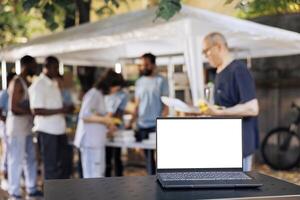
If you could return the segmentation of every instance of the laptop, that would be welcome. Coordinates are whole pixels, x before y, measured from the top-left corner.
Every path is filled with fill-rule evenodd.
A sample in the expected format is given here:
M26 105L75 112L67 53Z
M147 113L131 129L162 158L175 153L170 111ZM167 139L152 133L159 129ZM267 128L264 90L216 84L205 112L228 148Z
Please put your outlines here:
M157 179L163 188L223 188L246 187L258 187L263 185L247 173L243 172L242 145L242 119L238 118L157 118Z

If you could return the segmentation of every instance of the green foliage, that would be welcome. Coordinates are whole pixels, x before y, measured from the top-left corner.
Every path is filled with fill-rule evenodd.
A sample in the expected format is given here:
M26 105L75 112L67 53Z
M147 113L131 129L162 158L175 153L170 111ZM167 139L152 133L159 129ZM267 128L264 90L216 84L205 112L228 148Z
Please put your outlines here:
M105 5L103 6L96 11L96 15L97 14L100 16L108 15L109 16L114 14L115 13L113 9L114 8L109 7L111 6Z
M26 26L30 19L30 17L23 13L23 11L22 4L12 1L7 0L9 1L3 1L0 5L0 47L17 42L19 42L22 40L26 40L26 37L28 34L26 27Z
M110 3L117 8L119 8L120 4L120 1L118 0L104 0L105 3L108 4Z
M180 11L181 7L181 0L160 0L158 6L158 8L156 12L156 18L161 18L167 20L168 20L174 16L174 15ZM128 6L128 8L129 8L127 0L104 0L105 4L105 5L100 8L96 11L97 14L101 16L107 15L109 16L115 14L114 9L115 8L119 8L121 4L124 4Z
M129 11L130 9L129 5L127 1L128 0L104 0L105 5L104 5L97 10L96 9L96 14L98 14L100 16L110 16L115 14L114 8L117 8L118 9L121 5L122 4L126 5Z
M55 20L54 15L55 11L55 7L54 4L47 3L42 11L42 15L45 20L48 27L52 30L53 30L57 29L59 25L58 24Z
M233 2L235 0L226 0L225 3L225 4L229 4Z
M76 0L22 0L24 1L23 6L24 10L28 12L32 9L38 9L42 14L43 18L45 21L46 25L49 29L53 31L57 29L61 25L63 24L66 17L70 18L74 18L75 16L74 14L76 10L78 11L77 3L76 5ZM114 13L114 8L119 8L121 3L123 3L127 5L127 0L93 0L96 1L102 1L106 4L95 12L99 15L113 15ZM78 0L82 2L84 2L82 3L93 1L91 0ZM61 16L62 17L57 17L57 16ZM91 11L86 11L89 12Z
M31 35L30 23L34 20L33 24L42 27L40 29L45 31L49 30L54 31L62 27L63 29L66 18L70 18L75 20L75 11L78 10L77 5L75 0L4 0L0 1L0 47L2 46L26 41ZM161 18L168 20L176 14L181 8L181 0L160 0L159 3L156 15L157 18ZM115 8L119 8L121 4L125 5L129 7L127 0L93 0L94 1L102 1L106 4L95 12L102 16L109 16L115 14ZM88 2L92 0L80 0L83 2Z
M57 29L61 25L62 27L64 17L69 13L70 13L75 10L76 4L75 6L75 1L65 0L20 0L23 1L23 8L27 13L34 9L38 10L41 13L46 25L49 29L53 31Z
M181 7L181 1L179 0L160 0L157 12L156 13L156 17L158 18L162 18L166 20L168 20L173 17L176 13L180 11Z
M115 9L117 9L123 4L129 7L128 0L0 0L0 47L14 43L23 42L31 36L32 29L29 28L32 21L39 26L44 28L39 28L44 31L46 31L45 27L52 31L63 28L67 19L75 21L75 12L79 10L76 2L80 1L84 3L94 1L101 1L105 3L104 6L94 11L101 16L109 16L115 14ZM283 14L288 13L300 12L300 0L239 0L236 6L240 17L249 18L265 15ZM158 0L158 6L156 14L156 18L160 18L168 20L181 10L182 0ZM235 0L224 0L224 4L230 4L236 2Z
M23 3L23 7L25 11L28 11L33 7L39 3L39 0L27 0L29 1L24 1Z
M240 0L240 1L236 6L236 8L240 11L239 13L239 17L246 18L251 18L268 15L274 15L300 12L300 0L251 0L253 1L247 0ZM232 0L227 0L226 3L231 3L234 1Z

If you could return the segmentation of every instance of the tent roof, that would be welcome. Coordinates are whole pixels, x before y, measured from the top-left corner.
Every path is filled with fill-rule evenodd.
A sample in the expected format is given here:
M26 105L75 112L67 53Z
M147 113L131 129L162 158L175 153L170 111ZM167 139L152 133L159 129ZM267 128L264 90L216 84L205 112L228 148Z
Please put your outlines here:
M24 55L28 54L39 58L43 58L49 55L57 55L65 64L86 65L102 65L109 66L114 64L119 58L130 57L136 57L145 52L151 52L158 55L163 54L174 54L183 53L186 38L191 37L196 37L200 39L209 32L217 31L222 33L226 36L230 47L236 49L236 56L242 58L249 56L254 57L262 57L300 54L300 34L293 32L227 16L196 8L183 6L182 11L169 21L164 21L159 19L154 22L155 14L155 8L115 16L93 23L89 23L74 27L61 32L37 38L23 44L8 47L0 51L0 59L8 61L14 61L19 59Z

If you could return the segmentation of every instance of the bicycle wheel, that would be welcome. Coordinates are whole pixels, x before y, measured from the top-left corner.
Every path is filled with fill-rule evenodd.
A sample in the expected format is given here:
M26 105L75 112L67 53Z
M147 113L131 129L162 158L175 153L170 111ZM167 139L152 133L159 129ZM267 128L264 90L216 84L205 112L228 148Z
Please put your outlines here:
M278 170L286 170L290 169L294 167L299 163L300 157L300 137L295 133L290 131L289 128L281 127L270 131L264 139L261 148L262 156L265 162L272 168Z

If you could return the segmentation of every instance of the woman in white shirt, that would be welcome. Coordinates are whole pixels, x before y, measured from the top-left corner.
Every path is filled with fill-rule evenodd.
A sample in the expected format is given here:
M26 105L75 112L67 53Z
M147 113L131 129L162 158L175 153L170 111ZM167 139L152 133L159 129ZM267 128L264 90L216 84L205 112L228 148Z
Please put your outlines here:
M80 149L81 155L81 160L84 178L89 178L104 177L105 169L105 147L107 132L115 130L115 126L113 125L113 121L111 117L107 116L107 114L104 97L105 94L108 94L112 87L114 87L114 83L116 79L119 75L112 70L108 70L100 79L98 83L84 95L79 117L76 133L74 144Z

